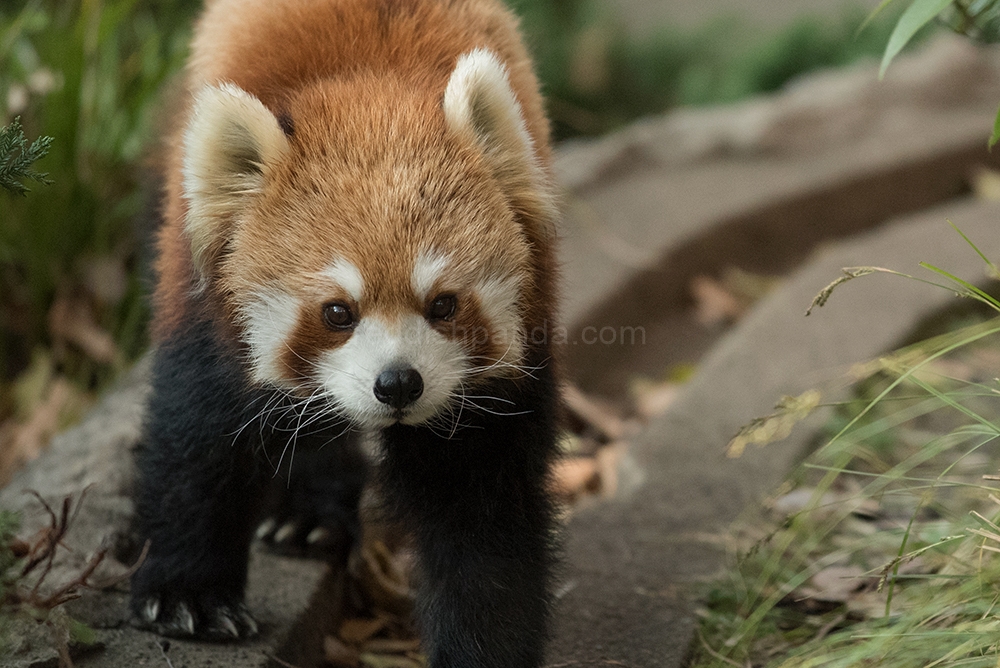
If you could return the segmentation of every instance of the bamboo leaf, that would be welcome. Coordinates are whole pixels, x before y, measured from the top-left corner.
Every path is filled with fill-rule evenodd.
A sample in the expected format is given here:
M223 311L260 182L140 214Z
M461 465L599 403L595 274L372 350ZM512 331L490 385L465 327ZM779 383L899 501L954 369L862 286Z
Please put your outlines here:
M888 5L895 0L882 0L878 6L868 15L859 27L856 33L856 35L860 34Z
M879 74L880 80L884 75L891 62L919 30L931 21L947 7L952 4L952 0L914 0L901 16L889 39L882 61Z

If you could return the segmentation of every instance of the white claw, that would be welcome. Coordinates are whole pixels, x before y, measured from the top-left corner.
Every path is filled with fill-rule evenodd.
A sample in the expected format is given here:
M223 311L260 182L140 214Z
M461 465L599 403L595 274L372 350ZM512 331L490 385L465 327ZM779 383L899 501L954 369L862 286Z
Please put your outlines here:
M243 625L247 628L249 637L258 635L259 631L257 623L247 610L241 607L238 611L239 617Z
M147 599L142 610L142 614L146 622L152 623L156 621L159 615L160 609L160 602L159 598L154 596Z
M236 625L227 612L223 611L219 611L218 618L220 628L230 635L235 638L239 638L239 631Z
M313 545L329 541L331 534L325 527L316 527L307 535L306 541L308 544Z
M297 528L296 524L293 522L288 522L281 527L274 535L274 541L278 543L286 542L293 537L296 532Z
M272 533L275 529L276 523L273 518L266 518L258 527L256 531L256 537L258 540L262 540Z
M185 603L181 602L177 607L175 618L178 625L181 629L192 635L195 633L195 622L192 614Z

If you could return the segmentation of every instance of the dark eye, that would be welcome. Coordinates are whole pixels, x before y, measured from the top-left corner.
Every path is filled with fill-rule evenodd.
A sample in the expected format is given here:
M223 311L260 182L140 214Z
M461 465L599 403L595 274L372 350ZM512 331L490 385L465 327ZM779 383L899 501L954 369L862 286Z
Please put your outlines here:
M349 308L346 304L338 302L335 302L324 305L323 309L323 319L326 326L333 330L338 330L351 328L354 324L354 316Z
M454 315L457 305L457 300L455 295L446 294L437 296L427 309L427 318L431 320L446 320L450 318Z

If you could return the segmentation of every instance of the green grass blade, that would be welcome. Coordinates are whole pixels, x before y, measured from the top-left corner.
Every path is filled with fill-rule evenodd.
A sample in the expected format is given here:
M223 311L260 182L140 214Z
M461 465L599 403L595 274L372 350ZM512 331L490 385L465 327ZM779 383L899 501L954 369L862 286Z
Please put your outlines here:
M948 223L984 261L996 277L1000 277L1000 271L997 267L962 231L962 230L949 219L945 219ZM1000 127L995 124L994 133L996 133ZM1000 123L1000 111L998 113L997 123Z
M974 519L988 531L994 533L1000 532L1000 528L993 522L976 511L971 511L970 514Z
M994 121L993 129L990 137L988 141L988 146L991 150L995 144L1000 140L1000 108L998 108L998 112L996 117Z
M914 0L901 16L889 39L880 67L879 78L883 78L886 70L891 62L913 37L917 32L931 21L946 8L952 4L952 0Z
M952 341L900 375L845 425L823 446L817 450L817 455L838 441L881 401L897 387L926 365L956 349L992 334L1000 332L1000 326L995 321L985 325L972 328L967 336L963 336L957 341ZM745 634L751 631L762 620L768 609L773 608L779 599L772 598L761 601L753 601L759 604L759 610L744 622ZM836 478L842 471L842 467L832 467L817 485L813 496L817 501L830 487ZM767 564L756 580L762 584L757 590L764 591L763 583L767 583L778 568L777 559ZM811 544L822 537L817 535L803 545L796 556L797 560L811 549ZM774 555L782 554L791 546L792 538L786 538ZM826 467L815 467L822 469Z
M817 452L821 452L842 437L871 410L897 387L918 371L935 360L961 347L988 336L1000 332L1000 324L994 320L981 326L970 327L967 335L956 341L945 341L951 337L942 337L943 346L898 377L873 399L867 403L865 407L845 425L822 447Z
M900 544L892 570L892 575L888 580L884 617L889 618L891 611L891 605L899 569L916 517L923 504L922 502L915 507L911 515Z
M1000 301L990 295L981 289L965 280L958 277L944 270L925 262L921 262L920 266L947 278L965 290L967 295L984 303L990 306L996 310L1000 310Z

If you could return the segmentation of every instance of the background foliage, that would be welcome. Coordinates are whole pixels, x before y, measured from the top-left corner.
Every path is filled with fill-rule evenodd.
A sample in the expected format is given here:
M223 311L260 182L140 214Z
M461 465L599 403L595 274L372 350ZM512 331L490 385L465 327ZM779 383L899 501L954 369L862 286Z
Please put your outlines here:
M0 193L0 485L11 462L30 457L49 434L83 410L91 393L113 378L145 349L146 244L150 225L140 215L149 196L143 192L142 174L153 148L162 92L183 63L192 23L201 3L196 0L24 0L0 4L0 127L20 115L27 138L53 137L50 153L36 164L54 182L22 198ZM642 40L630 36L607 3L596 0L507 0L519 14L549 100L556 136L560 139L607 132L641 115L661 112L676 105L726 102L776 88L805 71L879 53L893 23L881 18L859 33L864 12L847 10L840 21L800 20L769 36L750 32L736 20L719 20L688 34L667 27Z

